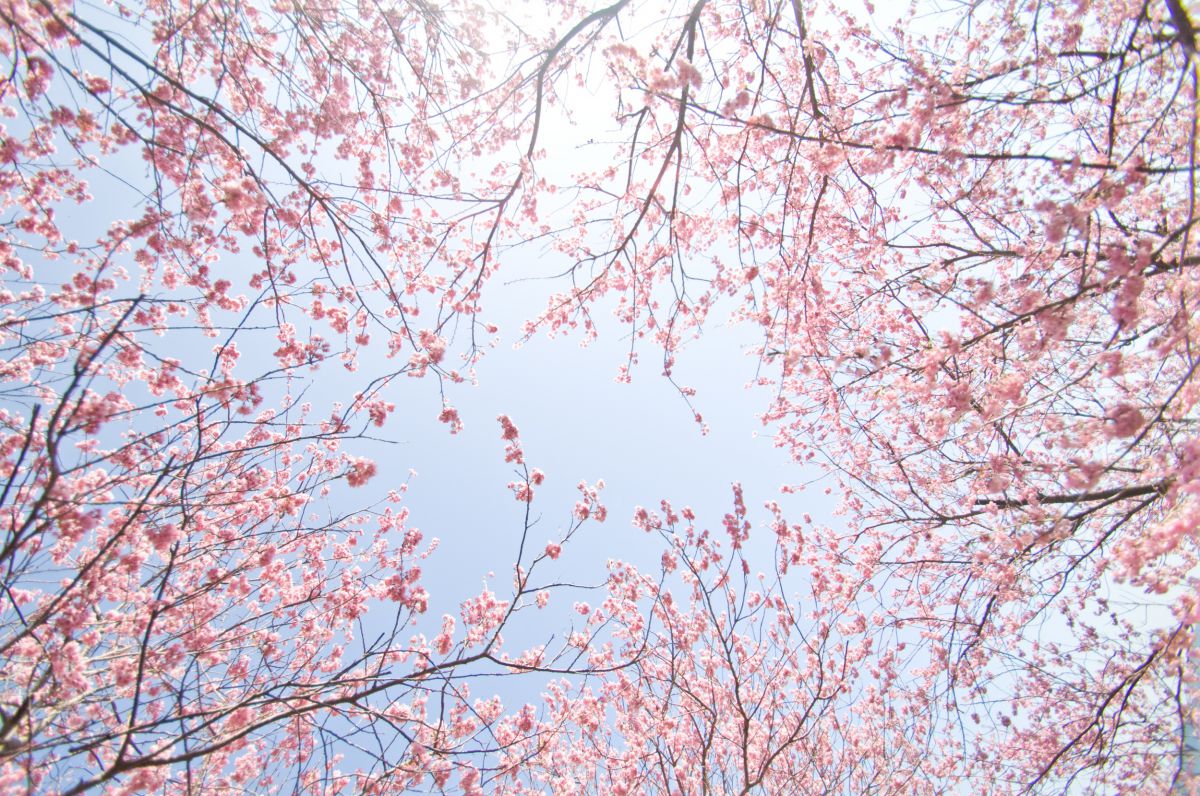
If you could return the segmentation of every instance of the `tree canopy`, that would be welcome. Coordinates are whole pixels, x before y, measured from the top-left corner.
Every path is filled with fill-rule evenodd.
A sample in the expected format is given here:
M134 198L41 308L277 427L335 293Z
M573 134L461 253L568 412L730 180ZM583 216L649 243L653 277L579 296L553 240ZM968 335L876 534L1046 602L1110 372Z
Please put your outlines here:
M1200 76L1192 17L1180 0L921 0L902 12L825 0L620 0L603 8L568 0L511 9L464 1L3 0L0 4L0 351L0 790L16 793L945 793L1165 792L1198 784L1183 738L1198 725L1195 629L1200 616L1200 350L1195 181ZM504 563L504 589L446 605L421 571L434 546L410 525L399 477L356 447L405 412L459 431L457 400L493 341L537 334L628 337L621 379L654 360L702 427L702 405L677 358L700 334L752 330L751 373L766 428L798 464L827 472L840 511L819 521L747 502L739 485L723 520L649 496L631 520L662 550L657 568L636 567L614 548L603 590L577 602L570 627L536 624L557 583L546 573L585 525L607 521L601 483L582 482L563 534L543 549L528 532L543 473L527 463L516 420L500 416L497 455L514 467L513 495L527 510L517 560ZM568 262L522 329L501 328L490 290L535 245ZM494 677L537 678L542 702L513 706L492 695ZM359 487L384 475L397 485L382 504L356 505ZM1115 586L1143 594L1147 611L1133 615L1110 604ZM403 400L412 378L437 383L439 405ZM311 401L308 388L322 378L346 385L340 403ZM518 620L546 638L528 649L503 642ZM749 535L773 535L771 560L750 560Z

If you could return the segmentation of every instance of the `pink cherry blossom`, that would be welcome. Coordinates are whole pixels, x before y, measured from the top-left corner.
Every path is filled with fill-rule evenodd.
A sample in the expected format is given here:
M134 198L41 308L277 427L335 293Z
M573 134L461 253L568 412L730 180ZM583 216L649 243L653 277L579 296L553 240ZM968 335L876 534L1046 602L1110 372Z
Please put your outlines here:
M529 21L474 3L34 2L3 4L0 43L0 347L0 791L16 793L939 793L1194 792L1197 766L1184 742L1200 725L1195 665L1200 561L1195 11L1179 1L917 3L907 15L844 3L542 3ZM581 481L567 499L528 459L514 419L497 417L512 503L485 531L511 535L511 555L463 602L427 574L456 550L412 527L402 463L378 450L422 422L462 440L465 388L488 389L487 351L540 334L621 341L616 381L629 384L650 363L703 433L720 430L688 368L750 385L764 430L795 462L790 484L734 484L728 506L711 516L655 494L606 496L604 482ZM576 580L571 556L610 508L632 521L604 531L604 578ZM514 322L499 287L519 284L543 309ZM749 357L715 361L702 339L723 334ZM571 426L557 434L571 456L591 456ZM662 449L655 463L677 470L679 450Z

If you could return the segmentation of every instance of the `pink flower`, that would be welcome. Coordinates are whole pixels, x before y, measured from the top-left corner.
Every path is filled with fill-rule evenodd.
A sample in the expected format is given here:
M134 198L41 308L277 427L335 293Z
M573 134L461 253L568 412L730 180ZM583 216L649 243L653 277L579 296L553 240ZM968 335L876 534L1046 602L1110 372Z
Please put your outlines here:
M427 353L428 359L431 363L439 363L444 357L447 345L446 341L431 330L422 330L419 334L419 339L420 343L425 349Z
M439 655L445 656L449 653L452 647L452 638L456 624L455 618L449 615L444 615L442 619L441 632L435 637L434 644Z
M451 428L451 433L455 434L462 430L463 424L459 416L457 409L448 406L443 409L438 418L440 422L449 424Z
M368 480L376 474L377 469L375 463L368 459L364 458L357 458L352 461L346 475L348 484L352 487L356 487L364 485Z
M386 420L388 414L394 410L394 404L388 403L381 400L377 400L368 403L366 406L371 422L378 427L382 427Z
M512 421L507 415L500 415L496 418L500 423L502 427L502 439L508 441L512 441L517 439L519 435L518 429Z
M502 439L508 442L505 448L505 462L509 462L520 464L524 463L523 453L519 440L519 433L515 425L507 415L501 415L496 418L500 423L502 427Z
M1141 411L1134 405L1127 403L1120 403L1106 412L1106 419L1105 434L1111 438L1126 438L1135 436L1145 423L1145 419Z
M554 543L547 543L545 550L545 555L552 559L558 559L561 553L561 545Z
M155 526L147 530L146 534L148 539L154 548L161 553L166 552L169 548L180 536L178 526L173 523L168 523Z

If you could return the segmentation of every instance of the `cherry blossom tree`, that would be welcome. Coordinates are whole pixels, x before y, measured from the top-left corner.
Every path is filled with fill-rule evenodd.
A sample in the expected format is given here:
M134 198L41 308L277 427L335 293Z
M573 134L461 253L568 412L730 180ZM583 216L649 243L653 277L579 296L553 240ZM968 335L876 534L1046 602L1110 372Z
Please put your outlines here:
M639 708L687 727L691 742L661 749L662 725L635 734L618 723L617 748L638 751L652 790L754 789L772 774L791 778L773 787L801 792L944 790L952 784L1017 792L1167 787L1182 774L1184 728L1195 719L1195 662L1187 657L1197 617L1197 500L1193 226L1197 80L1192 19L1179 3L979 3L943 13L918 8L888 28L841 8L794 3L747 5L701 3L660 19L650 40L608 44L607 72L621 88L626 158L606 171L577 179L585 219L616 219L603 234L559 239L577 286L553 300L538 325L591 325L590 305L610 293L633 335L661 346L669 378L685 339L721 310L763 329L758 382L773 393L762 419L799 461L824 464L843 498L844 526L809 534L809 583L822 589L806 619L817 632L839 618L868 645L875 680L837 711L838 732L815 730L822 696L810 661L787 668L808 690L779 709L756 702L756 721L786 729L786 716L805 715L813 727L777 730L761 740L720 727L742 708L742 671L759 671L759 626L739 610L746 586L724 601L720 577L693 588L692 608L727 646L665 630L659 646L710 664L700 675L678 669L608 698L620 715ZM1162 622L1124 615L1112 593L1123 587L1162 608ZM846 753L844 768L814 746L792 742L811 730ZM779 662L798 647L782 644L770 656ZM711 696L714 665L724 701ZM798 554L783 547L779 570Z
M3 84L3 349L3 620L0 624L0 787L6 792L141 792L394 791L418 782L475 792L503 733L523 735L531 728L471 693L468 675L574 670L575 646L506 652L501 634L534 599L526 582L549 553L525 549L526 513L511 594L483 593L435 615L422 576L422 562L436 546L408 521L401 477L389 474L390 492L355 511L344 507L380 470L353 450L355 442L381 435L394 409L384 390L407 377L462 381L447 361L446 326L459 317L483 336L472 306L487 267L446 246L479 209L461 195L451 203L458 217L443 221L438 202L459 192L444 161L458 147L490 146L459 125L487 121L477 109L441 123L463 137L444 148L431 124L461 97L477 94L471 26L445 22L449 8L254 7L16 2L1 6L8 74ZM524 467L515 424L502 417L508 460L520 470L513 488L526 507L544 475ZM351 389L340 404L308 401L315 375L337 368ZM603 510L595 488L584 486L574 527ZM380 352L360 377L359 356L369 345ZM453 432L460 422L448 403L439 414Z
M1010 1L915 7L892 23L869 5L703 0L680 6L623 0L599 8L557 0L534 26L475 3L82 3L39 0L0 3L2 230L3 619L0 623L0 779L13 792L272 790L614 792L1111 792L1187 786L1183 730L1195 726L1200 440L1197 436L1195 181L1198 82L1194 25L1181 2ZM509 248L543 242L571 263L526 334L620 331L632 341L622 380L650 350L700 423L703 398L681 381L688 341L723 320L760 333L748 371L775 440L842 498L837 521L812 522L768 501L761 525L776 537L773 561L756 562L746 546L755 518L738 486L722 529L710 533L690 509L638 510L633 521L663 545L657 574L614 559L602 603L583 604L560 646L505 652L501 631L546 603L544 573L583 522L605 518L597 487L584 484L563 539L533 551L526 513L509 594L485 591L457 609L439 607L420 579L431 545L408 523L400 488L361 511L343 509L383 466L357 453L357 442L386 437L394 390L416 378L436 381L443 401L429 417L459 430L453 394L494 336L486 293ZM543 706L512 709L469 691L480 672L551 677ZM514 421L500 418L516 507L529 507L544 475L527 466ZM583 94L609 111L606 135L568 122ZM313 383L332 372L354 382L339 405L309 400ZM1120 593L1136 593L1154 619L1122 610ZM581 148L588 154L574 174L556 173Z

